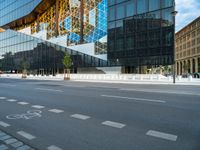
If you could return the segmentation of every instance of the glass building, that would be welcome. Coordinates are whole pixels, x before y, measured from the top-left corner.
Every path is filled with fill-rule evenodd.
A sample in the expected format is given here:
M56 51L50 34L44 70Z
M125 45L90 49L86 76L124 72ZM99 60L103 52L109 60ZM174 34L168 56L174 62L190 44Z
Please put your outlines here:
M0 35L0 70L9 71L21 71L23 62L26 62L31 73L38 74L54 74L60 72L62 72L63 68L62 60L66 52L70 54L73 62L72 71L77 73L77 68L88 67L98 67L109 66L109 63L98 54L105 54L107 46L105 40L101 41L107 36L107 0L85 0L81 1L77 0L70 1L70 0L15 0L0 0L0 28L1 26ZM94 54L84 51L88 47L94 49ZM83 50L76 49L72 47L79 47L80 43Z
M124 66L125 72L142 72L143 66L146 68L154 66L165 65L169 65L174 63L173 53L174 54L173 48L174 38L174 29L173 16L172 16L174 0L109 0L108 3L108 58L112 63L116 63L120 64Z
M172 64L174 60L173 55L174 27L172 15L174 0L25 0L0 0L0 70L9 71L21 71L21 65L24 61L28 62L29 71L37 74L42 72L47 74L60 72L63 70L62 59L65 52L69 53L73 60L73 65L72 70L76 73L78 68L99 67L109 67L120 66L123 72L129 73L136 72L142 72L142 68L147 67Z

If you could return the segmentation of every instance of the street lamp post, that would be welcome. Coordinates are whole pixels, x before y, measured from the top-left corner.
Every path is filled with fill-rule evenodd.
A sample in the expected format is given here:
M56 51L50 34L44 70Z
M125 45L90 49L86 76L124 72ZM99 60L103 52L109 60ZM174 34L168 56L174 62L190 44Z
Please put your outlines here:
M176 81L176 54L175 47L176 45L175 44L176 40L175 35L176 19L176 14L179 12L175 10L175 2L174 0L173 11L171 13L173 17L174 30L173 41L174 39L173 44L173 60L174 58L173 63L173 81L174 85Z

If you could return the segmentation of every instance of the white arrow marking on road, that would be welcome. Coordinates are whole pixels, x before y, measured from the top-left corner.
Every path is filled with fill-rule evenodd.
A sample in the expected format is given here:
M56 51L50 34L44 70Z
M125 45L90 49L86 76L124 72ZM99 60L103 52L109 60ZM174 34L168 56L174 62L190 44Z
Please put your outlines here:
M177 136L175 135L162 132L151 130L149 130L146 134L146 135L155 137L163 139L172 141L176 141L177 140Z
M139 101L144 101L151 102L162 103L166 103L166 101L160 100L147 99L141 98L125 97L110 95L100 95L103 97L115 98L120 99L125 99Z

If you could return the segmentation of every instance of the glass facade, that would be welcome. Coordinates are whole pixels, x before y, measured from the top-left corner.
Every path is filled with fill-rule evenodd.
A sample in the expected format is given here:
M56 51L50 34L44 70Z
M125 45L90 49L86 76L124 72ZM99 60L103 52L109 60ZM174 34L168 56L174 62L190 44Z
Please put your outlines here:
M22 71L22 63L24 63L24 60L28 65L28 70L32 71L30 73L36 74L40 74L42 72L41 71L46 74L54 74L63 71L63 67L62 60L66 52L71 55L72 60L73 62L72 71L75 72L77 68L86 67L99 67L108 66L107 61L102 60L70 49L36 38L25 34L10 30L6 30L6 31L0 33L0 70L7 71Z
M173 45L174 27L172 15L174 0L83 0L82 3L78 0L24 0L0 0L0 27L11 28L0 33L0 66L2 70L20 70L20 63L24 60L28 61L30 69L36 72L42 69L48 72L54 72L63 69L62 59L64 52L68 52L73 57L73 68L81 67L118 66L126 66L131 67L159 65L168 65L173 63ZM82 43L94 43L95 50L94 54L108 54L108 62L67 48L68 46ZM67 46L63 47L47 42L58 38L57 37L65 41L60 41ZM38 35L37 37L45 38L45 40L38 39L30 35ZM27 30L30 36L19 32ZM46 6L45 3L49 3L45 9L41 6ZM30 17L34 17L27 20L25 20Z
M82 6L79 0L8 0L0 0L0 27L6 28L11 28L0 33L0 70L9 71L13 70L18 71L22 70L21 65L23 61L27 61L30 70L38 74L42 70L46 73L50 73L61 72L63 69L62 60L66 51L70 54L73 61L73 68L76 73L76 68L87 67L97 67L108 66L108 62L92 56L67 48L69 46L79 44L82 36L83 38L83 43L94 43L96 50L95 54L105 54L107 47L106 41L101 39L107 37L107 0L83 0L83 4ZM65 43L66 47L59 46L58 44L55 44L48 42L57 38L64 40L60 43ZM47 37L43 40L40 38ZM82 20L83 25L80 24ZM83 33L81 34L81 29Z
M108 3L108 52L108 59L113 63L119 62L123 66L131 66L135 67L140 66L149 66L168 65L173 63L173 42L174 30L173 17L171 13L173 10L173 6L174 0L109 0Z
M5 25L24 16L29 14L42 0L0 0L0 27Z

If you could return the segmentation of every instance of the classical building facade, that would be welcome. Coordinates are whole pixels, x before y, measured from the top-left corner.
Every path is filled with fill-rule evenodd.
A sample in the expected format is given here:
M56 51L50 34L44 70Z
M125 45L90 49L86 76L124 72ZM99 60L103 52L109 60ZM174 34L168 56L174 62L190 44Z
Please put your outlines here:
M200 17L199 17L192 22L176 33L176 71L177 75L181 75L189 73L193 73L200 72Z

